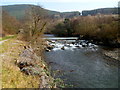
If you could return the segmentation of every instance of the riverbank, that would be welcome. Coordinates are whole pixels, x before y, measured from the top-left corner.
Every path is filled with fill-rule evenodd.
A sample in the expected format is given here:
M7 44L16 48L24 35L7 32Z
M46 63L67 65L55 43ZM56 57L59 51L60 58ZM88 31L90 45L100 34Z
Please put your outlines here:
M117 39L112 40L108 39L103 39L105 38L101 39L97 39L97 37L90 37L84 36L80 36L79 35L78 40L86 40L97 45L109 47L114 48L120 48L120 39L119 38Z
M117 48L113 50L103 50L102 54L106 57L112 59L112 61L119 63L120 63L119 55L119 51L120 49L118 48Z
M50 75L49 71L46 64L42 59L41 56L37 56L33 49L29 47L25 47L27 43L23 41L18 40L14 38L6 41L0 45L1 55L0 53L0 58L2 58L2 88L51 88L55 87L54 80Z

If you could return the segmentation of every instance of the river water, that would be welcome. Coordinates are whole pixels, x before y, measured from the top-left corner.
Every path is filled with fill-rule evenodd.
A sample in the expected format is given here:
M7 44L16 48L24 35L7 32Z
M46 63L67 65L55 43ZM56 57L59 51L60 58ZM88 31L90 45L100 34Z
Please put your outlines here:
M60 40L56 41L54 40L50 40L52 41L50 44L55 46L54 49L49 52L45 52L45 58L46 62L50 65L52 71L58 71L58 73L56 75L57 78L59 78L63 79L66 84L69 84L74 86L72 87L79 88L118 88L118 67L117 65L113 65L109 64L109 60L105 60L108 58L104 58L104 57L101 53L102 48L98 46L90 43L88 47L82 47L80 44L75 46L69 43L69 47L67 44L63 51L61 48L67 43L71 41L70 40ZM80 42L84 43L85 42L84 40L80 41ZM72 43L73 41L71 39Z

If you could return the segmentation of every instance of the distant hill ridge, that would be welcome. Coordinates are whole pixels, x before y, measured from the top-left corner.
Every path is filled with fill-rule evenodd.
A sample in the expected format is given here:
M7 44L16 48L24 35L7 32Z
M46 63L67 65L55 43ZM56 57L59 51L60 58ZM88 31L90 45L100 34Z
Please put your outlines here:
M86 10L82 11L82 15L85 16L91 15L102 14L118 14L118 8L117 7L115 8L104 8L92 10Z
M20 19L24 18L25 14L25 11L32 6L38 6L36 5L22 4L20 5L12 5L2 6L2 9L6 11L12 16L17 17L15 18ZM75 16L79 16L80 14L80 12L79 11L69 12L64 12L60 13L62 12L55 11L44 9L51 18L71 18Z
M26 10L32 6L38 6L36 5L25 4L22 4L18 5L12 5L2 6L2 9L8 12L10 15L15 17L20 20L20 19L24 19L25 13ZM70 18L78 16L80 16L81 14L79 11L69 12L61 12L55 11L44 9L46 13L50 16L48 17L55 18ZM82 11L82 15L83 16L93 15L100 14L118 14L118 8L103 8L99 9L91 10L86 10Z

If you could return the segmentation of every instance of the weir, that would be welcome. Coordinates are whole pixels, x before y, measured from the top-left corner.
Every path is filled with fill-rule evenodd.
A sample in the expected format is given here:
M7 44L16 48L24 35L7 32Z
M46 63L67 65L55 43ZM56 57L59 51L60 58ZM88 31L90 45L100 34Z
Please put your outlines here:
M77 37L47 37L42 39L54 40L77 40L79 38Z

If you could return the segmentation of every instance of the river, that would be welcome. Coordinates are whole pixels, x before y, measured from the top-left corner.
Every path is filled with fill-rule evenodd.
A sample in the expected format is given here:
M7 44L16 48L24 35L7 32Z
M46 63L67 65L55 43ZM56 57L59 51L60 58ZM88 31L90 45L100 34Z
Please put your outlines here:
M79 44L72 44L75 41L73 40L61 40L51 39L50 45L54 45L53 51L52 49L50 52L45 52L45 58L46 62L50 65L52 71L58 71L58 74L54 77L63 79L66 84L69 84L74 86L72 87L79 88L118 88L119 84L118 86L118 65L113 65L109 64L109 60L105 60L108 58L106 58L101 54L102 48L99 46L90 43L86 43L89 45L87 47L84 45L86 41L84 40L79 41ZM64 45L64 49L60 49L63 47ZM72 43L70 43L71 41Z

